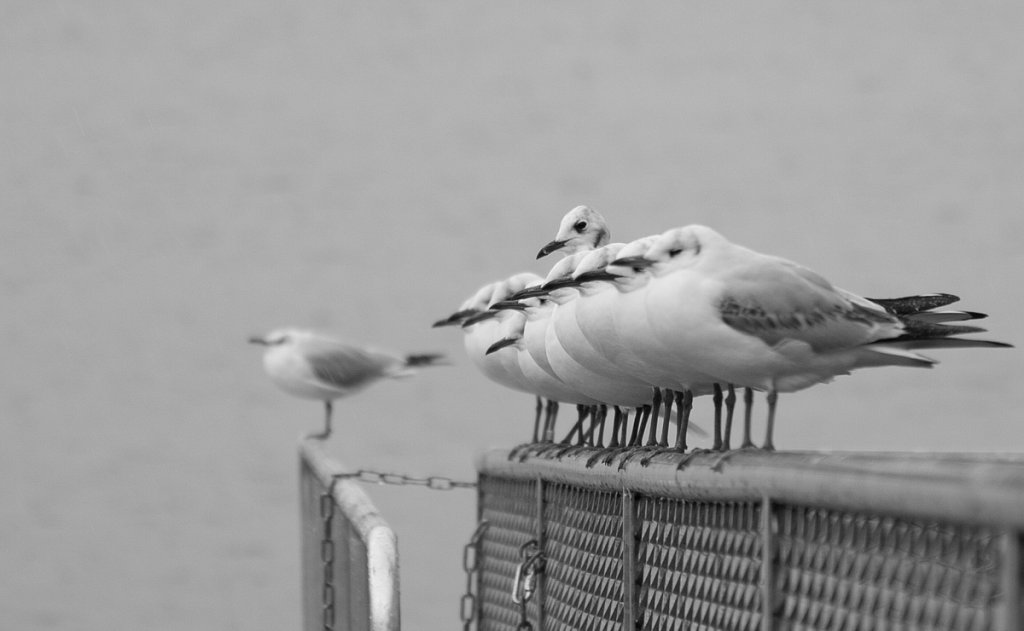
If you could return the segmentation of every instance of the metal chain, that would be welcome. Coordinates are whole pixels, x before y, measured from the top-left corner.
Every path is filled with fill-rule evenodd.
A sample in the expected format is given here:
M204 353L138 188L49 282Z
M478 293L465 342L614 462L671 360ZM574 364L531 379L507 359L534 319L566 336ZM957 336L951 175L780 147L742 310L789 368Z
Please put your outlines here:
M323 534L320 547L320 555L322 566L322 590L321 594L322 614L322 630L327 631L333 631L335 622L335 591L333 582L334 574L335 547L333 537L333 521L335 509L334 492L338 479L334 478L328 488L320 497L320 515L323 527Z
M352 472L336 474L334 479L353 479L361 482L378 484L408 486L422 486L432 490L445 491L455 489L471 489L477 486L476 482L457 481L447 477L439 476L432 476L421 478L395 473L385 473L369 470L362 469Z
M540 549L537 540L530 540L521 546L519 552L522 560L516 569L513 582L511 597L513 603L519 605L520 620L516 631L533 631L534 627L528 620L527 607L535 592L536 586L537 574L543 571L544 565L543 553Z
M463 568L466 574L466 590L460 601L460 616L463 626L463 631L470 631L473 623L476 619L477 608L476 604L477 600L474 590L474 580L478 572L479 544L481 539L490 525L487 520L481 520L463 551Z

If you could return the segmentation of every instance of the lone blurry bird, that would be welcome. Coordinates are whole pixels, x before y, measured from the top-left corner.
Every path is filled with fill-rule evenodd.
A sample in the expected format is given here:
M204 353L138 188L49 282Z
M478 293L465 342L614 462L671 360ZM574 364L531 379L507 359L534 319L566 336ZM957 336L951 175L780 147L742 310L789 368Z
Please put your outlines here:
M400 378L414 375L416 367L436 365L444 358L439 354L420 354L400 356L390 352L351 344L307 330L292 328L276 329L265 336L250 336L249 342L267 347L263 357L264 368L275 384L288 393L299 397L321 400L325 403L325 426L322 433L309 435L309 438L326 439L331 434L332 400L350 395L383 378Z

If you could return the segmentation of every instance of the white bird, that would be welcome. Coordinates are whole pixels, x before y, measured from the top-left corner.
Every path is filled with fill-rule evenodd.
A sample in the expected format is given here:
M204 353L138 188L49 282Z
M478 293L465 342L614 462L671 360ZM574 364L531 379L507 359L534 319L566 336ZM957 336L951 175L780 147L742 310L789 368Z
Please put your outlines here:
M503 337L488 349L488 353L504 352L516 358L531 389L535 394L547 399L576 405L580 413L575 429L582 425L585 409L601 405L602 401L588 396L567 384L554 373L546 354L545 339L549 316L553 304L545 298L533 297L510 303L500 303L499 311L511 314L506 316ZM545 441L552 438L554 428L549 424L544 431Z
M685 449L686 431L693 395L714 394L715 416L715 449L723 446L720 429L723 398L721 387L712 382L684 387L679 379L656 370L632 349L620 348L615 353L637 359L631 365L634 374L641 365L643 379L650 379L652 369L658 376L657 388L665 388L665 421L662 427L662 443L667 441L668 419L674 397L679 404L678 417L681 429L676 440L677 448ZM603 215L586 206L577 206L563 216L554 240L543 247L538 254L538 258L554 251L565 251L569 258L579 253L607 247L611 232ZM724 446L728 445L736 394L731 384L726 384L728 395L724 400L727 412L725 440ZM596 278L607 279L596 266L608 263L602 258L589 261L591 281ZM752 392L748 392L746 398L746 427L749 426L750 407L752 402ZM655 393L653 404L655 413L660 408L661 394L660 390ZM659 235L653 235L629 244L633 248L639 248L638 244L654 239ZM606 347L617 344L614 335L602 338ZM655 442L657 413L655 414L649 442ZM744 446L749 445L749 434L745 434ZM630 326L628 318L621 325ZM688 374L683 377L696 377L700 375ZM629 287L635 287L638 283L630 283ZM646 278L642 278L639 284L646 282ZM643 253L638 250L634 253L638 255Z
M825 382L859 368L878 366L930 367L937 362L914 351L925 348L1010 346L1004 343L949 337L982 330L974 327L942 325L889 313L883 306L833 286L821 276L793 262L740 247L706 226L692 225L664 232L645 254L653 278L644 289L647 330L639 335L654 340L666 351L655 359L670 369L673 360L697 367L720 380L767 391L769 408L765 449L771 449L777 393L795 391Z
M554 239L543 247L537 254L537 259L557 251L561 251L568 255L597 248L609 243L611 234L606 221L600 213L584 205L580 205L569 211L562 219Z
M465 352L476 368L489 380L513 390L534 394L520 367L518 359L514 354L494 353L487 352L491 345L503 337L503 330L510 327L504 320L524 316L510 312L489 311L490 305L504 300L527 287L539 284L543 279L538 275L531 272L523 272L503 280L485 284L461 305L460 309L448 317L434 323L435 327L458 324L463 326ZM534 426L534 443L539 439L539 429L542 403L538 395L537 404L537 413ZM547 413L549 417L557 414L557 403L548 401Z
M292 328L281 328L262 336L249 337L249 342L267 347L263 357L263 367L273 382L283 390L295 396L323 401L325 405L325 427L322 433L311 435L310 438L326 439L331 434L332 400L347 396L385 378L403 378L415 374L415 367L437 365L443 357L438 354L421 354L401 356L385 351L351 344L307 330Z

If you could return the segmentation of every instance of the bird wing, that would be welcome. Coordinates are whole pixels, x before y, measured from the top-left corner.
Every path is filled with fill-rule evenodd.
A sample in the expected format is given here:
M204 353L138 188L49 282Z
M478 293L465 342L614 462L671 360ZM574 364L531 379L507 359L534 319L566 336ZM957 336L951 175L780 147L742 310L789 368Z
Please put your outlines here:
M351 345L321 340L305 350L306 357L316 378L335 387L347 390L360 387L384 376L390 376L397 364L401 365L401 360L390 355Z
M776 257L761 255L746 258L739 264L730 265L721 277L723 289L719 304L719 315L729 327L761 339L772 347L791 341L805 342L818 352L849 348L899 334L903 327L896 318L886 313L882 308L848 292L838 290L818 274L793 262Z

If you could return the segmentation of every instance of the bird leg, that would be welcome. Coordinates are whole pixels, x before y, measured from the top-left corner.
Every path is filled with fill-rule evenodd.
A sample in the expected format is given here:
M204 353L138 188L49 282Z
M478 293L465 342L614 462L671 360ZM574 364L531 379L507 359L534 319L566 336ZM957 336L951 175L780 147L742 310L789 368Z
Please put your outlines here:
M721 386L715 382L713 395L714 413L714 436L712 450L717 451L722 450L722 437L721 430L722 414L723 394Z
M724 432L722 448L725 452L731 449L731 436L733 417L735 409L736 399L735 386L729 383L727 391L728 393L725 398L726 414L725 428Z
M679 451L685 451L687 447L686 439L687 435L690 415L692 408L693 395L691 390L685 390L677 394L677 418L678 422L677 435L675 449Z
M652 405L652 413L650 419L650 432L646 446L657 446L657 427L658 419L660 416L662 400L661 388L655 388Z
M741 445L741 449L748 449L756 447L750 439L751 429L751 420L753 401L753 390L749 387L744 389L744 403L745 407L744 416L744 434L743 441Z
M535 420L532 439L533 444L539 442L540 436L540 425L543 408L542 398L537 395L536 399Z
M592 410L592 406L578 404L576 405L578 416L577 421L563 439L559 441L558 446L554 448L553 454L551 458L559 459L575 447L584 444L586 437L583 428L585 422L591 416ZM578 441L574 446L573 441L573 435L578 436Z
M599 421L594 424L599 426L596 432L592 431L591 441L591 445L599 448L603 448L603 440L608 410L606 404L599 407Z
M565 437L559 442L562 444L571 444L571 440L574 434L579 433L582 440L582 428L583 424L590 414L590 410L589 406L579 404L575 407L577 408L578 417L576 422Z
M608 447L601 449L587 460L586 465L587 468L592 468L597 462L603 458L603 464L608 465L613 460L615 456L627 449L626 444L626 426L628 423L628 413L623 411L619 406L613 406L613 424L610 443ZM642 411L638 408L636 412L637 421Z
M616 448L620 446L620 428L622 424L624 415L622 409L617 405L613 407L613 420L611 436L609 444L609 448Z
M638 413L634 420L633 430L630 438L626 446L631 447L638 446L646 429L647 423L652 411L651 406L645 405L642 409L642 416Z
M554 431L557 418L559 403L553 399L548 399L546 409L546 415L542 442L554 442Z
M772 439L774 426L776 406L778 395L777 391L773 389L767 393L768 411L768 415L766 433L766 438L761 448L767 451L771 451L775 450Z
M661 431L661 436L658 445L664 447L668 447L668 436L672 409L673 399L671 391L666 390L666 393L664 397L664 416Z
M332 433L332 412L333 408L331 400L325 400L325 424L323 432L319 433L307 434L306 439L326 440Z

